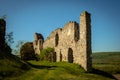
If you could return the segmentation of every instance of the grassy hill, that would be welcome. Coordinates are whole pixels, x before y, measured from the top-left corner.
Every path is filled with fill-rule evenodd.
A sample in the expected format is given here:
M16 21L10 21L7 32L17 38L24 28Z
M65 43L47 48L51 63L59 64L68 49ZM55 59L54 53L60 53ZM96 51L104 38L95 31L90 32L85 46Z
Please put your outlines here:
M77 64L75 64L64 62L57 62L53 63L46 61L28 61L27 63L20 61L20 59L12 55L5 55L5 58L1 59L0 60L0 80L2 79L13 80L115 80L115 78L110 74L119 74L120 72L120 53L114 52L113 53L109 52L104 52L100 53L95 53L92 55L93 59L93 68L94 68L92 73L88 73L81 67Z
M16 79L19 80L114 80L112 76L109 74L102 71L96 70L95 69L93 73L88 73L85 71L84 70L84 69L79 66L80 65L64 62L57 62L53 63L45 61L36 61L38 62L34 61L29 61L28 64L31 65L32 69L27 72L24 74L16 78L16 77L10 79L12 80ZM98 73L98 72L102 72L103 73ZM106 75L103 75L104 74Z
M17 57L11 54L6 54L2 52L0 52L0 80L6 79L7 78L16 77L21 75L30 69L30 66L24 62L22 61Z

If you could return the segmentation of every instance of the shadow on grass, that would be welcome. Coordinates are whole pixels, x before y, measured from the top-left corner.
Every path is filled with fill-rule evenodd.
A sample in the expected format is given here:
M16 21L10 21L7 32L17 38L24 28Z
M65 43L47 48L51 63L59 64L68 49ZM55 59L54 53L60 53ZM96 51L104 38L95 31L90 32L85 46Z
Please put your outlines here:
M30 64L32 63L27 62L27 64L28 64L32 67L39 69L51 69L56 67L58 66L50 66L38 65Z
M93 68L93 69L92 73L95 74L99 75L113 79L117 80L114 76L109 73L103 71Z
M116 80L117 80L114 76L109 73L108 73L104 71L93 68L93 71L90 73L100 75L106 77ZM41 69L42 69L55 70L53 69L59 67L57 66L51 66L39 65L35 65L28 62L27 63L27 64L34 68ZM69 71L69 73L77 75L81 74L79 73L77 73L73 71L69 70L69 68L67 69L65 69Z

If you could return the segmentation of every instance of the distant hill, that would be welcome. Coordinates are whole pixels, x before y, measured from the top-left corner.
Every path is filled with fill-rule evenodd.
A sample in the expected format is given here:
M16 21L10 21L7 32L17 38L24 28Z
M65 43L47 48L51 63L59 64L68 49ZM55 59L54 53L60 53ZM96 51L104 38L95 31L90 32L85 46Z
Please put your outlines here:
M93 53L92 56L93 63L120 63L120 52L95 52L97 53Z
M93 67L100 70L113 74L120 74L120 52L96 52L98 53L93 53L92 55Z

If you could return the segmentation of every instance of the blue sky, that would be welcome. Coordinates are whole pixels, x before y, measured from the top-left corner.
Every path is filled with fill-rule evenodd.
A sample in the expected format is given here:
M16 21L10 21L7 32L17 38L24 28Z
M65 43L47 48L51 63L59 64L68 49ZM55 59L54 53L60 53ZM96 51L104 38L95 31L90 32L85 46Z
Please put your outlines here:
M83 11L87 11L92 14L91 15L92 24L91 22L92 28L92 51L94 52L113 51L120 51L120 0L0 0L0 17L3 17L1 16L6 15L7 27L7 32L11 32L11 30L14 34L14 42L15 40L14 46L19 40L28 41L33 41L34 39L33 35L34 35L35 32L42 33L45 39L53 31L57 28L62 27L68 22L71 21L77 21L79 24L79 17L82 12Z

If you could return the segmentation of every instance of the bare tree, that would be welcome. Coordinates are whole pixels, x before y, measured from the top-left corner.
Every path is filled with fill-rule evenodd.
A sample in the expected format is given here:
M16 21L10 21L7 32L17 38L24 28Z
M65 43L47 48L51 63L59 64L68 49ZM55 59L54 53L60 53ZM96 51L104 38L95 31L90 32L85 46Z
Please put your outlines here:
M5 39L6 43L10 46L14 43L13 34L13 32L10 32L6 34Z
M14 50L13 48L13 53L16 55L20 55L20 49L21 47L25 42L21 40L19 40L16 45L15 48Z

